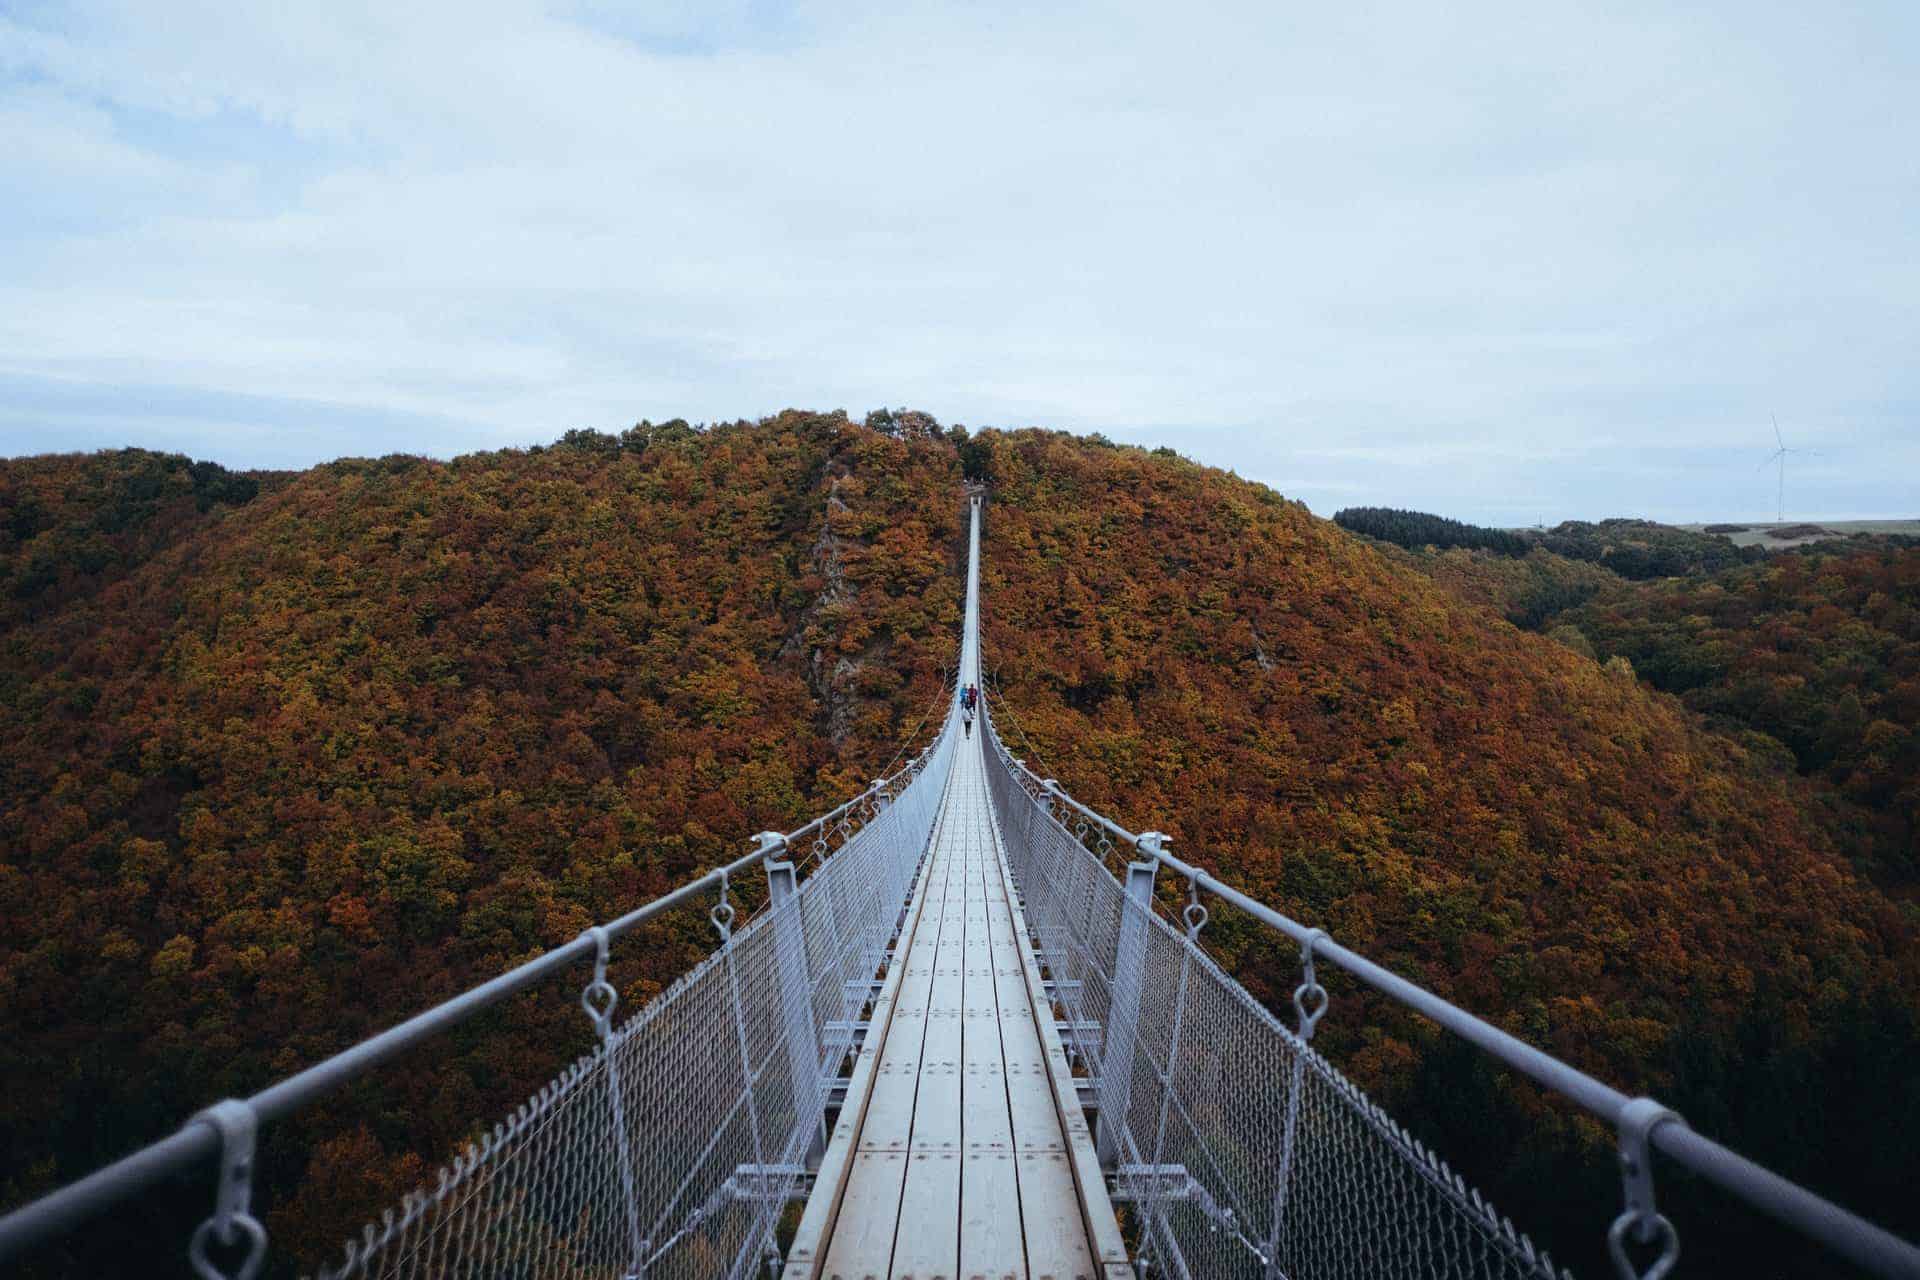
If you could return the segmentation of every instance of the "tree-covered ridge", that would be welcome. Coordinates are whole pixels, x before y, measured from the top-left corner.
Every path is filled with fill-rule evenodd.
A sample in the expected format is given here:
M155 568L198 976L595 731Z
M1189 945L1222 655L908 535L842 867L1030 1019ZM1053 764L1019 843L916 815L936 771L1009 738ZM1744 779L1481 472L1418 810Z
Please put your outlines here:
M55 610L134 569L148 557L254 498L261 486L255 477L231 472L214 463L134 448L96 454L26 458L0 462L0 630Z
M1528 541L1510 531L1473 525L1428 513L1391 508L1357 507L1343 509L1335 514L1334 521L1345 529L1411 549L1429 546L1441 549L1458 548L1479 548L1510 556L1524 556L1528 549Z
M1873 816L1872 853L1880 873L1911 884L1920 874L1920 615L1920 548L1884 547L1879 549L1783 552L1766 563L1703 579L1688 578L1603 594L1560 620L1581 632L1601 660L1623 655L1642 678L1709 716L1769 735L1787 747L1802 772L1822 777Z
M209 1099L258 1087L658 892L856 789L893 755L939 690L959 626L965 478L988 480L984 644L1017 746L1117 818L1174 832L1179 852L1619 1085L1655 1090L1706 1131L1909 1233L1919 973L1912 919L1853 872L1829 810L1777 751L1711 734L1673 699L1450 597L1409 563L1429 555L1357 540L1268 490L1160 451L1039 432L966 434L905 410L870 418L799 414L703 430L678 421L443 463L402 457L335 463L263 486L90 591L0 637L0 702L15 740L0 769L0 1199L17 1200L163 1133ZM263 1193L279 1257L316 1256L490 1117L514 1105L589 1039L569 990L542 990L267 1140ZM1428 1028L1338 983L1319 1042L1565 1259L1590 1258L1618 1184L1598 1128L1501 1081ZM1694 1264L1815 1275L1813 1259L1709 1197L1662 1183ZM712 944L696 915L618 950L615 975L629 1009ZM1252 990L1282 1009L1297 977L1294 950L1222 912L1208 934ZM121 1271L157 1237L164 1198L107 1222L49 1274ZM1598 565L1454 550L1430 558L1501 565L1483 590L1585 591ZM206 1207L199 1183L182 1190L166 1239Z
M1913 1204L1897 1193L1920 1133L1915 1082L1899 1062L1920 1048L1920 959L1913 919L1854 872L1812 791L1775 757L1709 732L1677 704L1632 679L1455 601L1420 575L1266 490L1214 471L1037 433L991 436L994 490L987 517L985 658L1004 691L1009 737L1081 798L1133 824L1172 832L1176 848L1260 897L1620 1086L1658 1093L1702 1127L1861 1210L1914 1229ZM1602 1273L1595 1209L1618 1193L1605 1133L1496 1075L1435 1031L1346 985L1320 1032L1329 1052L1578 1270ZM1819 1257L1712 1196L1672 1192L1690 1257L1706 1269L1819 1271ZM1294 950L1244 922L1218 918L1209 931L1252 990L1282 1008L1298 974Z
M1764 561L1711 574L1629 581L1595 563L1573 561L1537 548L1522 560L1462 550L1399 553L1457 598L1495 611L1517 626L1539 631L1595 661L1616 664L1709 717L1711 725L1827 784L1825 823L1856 863L1902 893L1920 879L1920 754L1915 699L1914 575L1920 571L1920 547L1903 537L1858 536L1774 552Z
M1504 557L1521 558L1542 550L1563 559L1598 565L1623 578L1638 580L1692 573L1712 573L1766 558L1764 547L1738 547L1727 538L1639 519L1617 518L1596 522L1566 521L1549 530L1514 531L1477 526L1425 512L1387 508L1358 507L1337 511L1333 520L1347 530L1412 550L1485 550Z
M1560 615L1604 593L1626 587L1626 580L1598 563L1568 559L1534 546L1521 558L1457 548L1441 551L1420 550L1396 552L1394 558L1425 573L1457 599L1491 610L1522 629L1537 630L1551 626Z
M791 414L703 431L675 424L439 463L403 457L320 466L174 543L95 595L1 636L0 704L11 736L0 789L0 1199L11 1203L162 1135L211 1098L250 1091L738 855L754 831L789 827L866 785L940 692L959 627L962 500L950 441L894 439L833 416ZM263 1195L281 1259L328 1253L387 1190L455 1148L475 1120L514 1107L587 1042L569 992L547 989L343 1102L273 1131ZM621 948L616 972L630 1008L712 946L703 912ZM138 1247L146 1205L73 1245L108 1250L71 1263L120 1271ZM67 468L89 486L88 459L4 463L0 470ZM288 1199L311 1151L315 1177Z
M1600 564L1624 578L1640 580L1696 573L1712 573L1765 559L1768 552L1762 547L1739 547L1727 538L1639 519L1617 518L1596 522L1566 521L1547 531L1530 531L1524 536L1541 548L1566 558Z

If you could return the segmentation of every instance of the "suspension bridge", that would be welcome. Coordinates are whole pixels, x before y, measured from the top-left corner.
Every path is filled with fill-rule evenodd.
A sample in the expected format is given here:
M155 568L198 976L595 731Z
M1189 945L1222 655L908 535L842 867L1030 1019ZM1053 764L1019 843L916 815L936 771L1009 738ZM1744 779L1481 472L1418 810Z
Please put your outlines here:
M577 996L598 1046L327 1258L273 1259L277 1271L315 1276L743 1280L759 1271L786 1280L1088 1280L1353 1277L1563 1277L1568 1273L1311 1047L1329 998L1316 973L1329 964L1435 1021L1617 1131L1621 1200L1593 1211L1622 1280L1658 1280L1675 1269L1681 1241L1658 1207L1654 1153L1824 1244L1871 1274L1920 1278L1920 1249L1717 1144L1652 1098L1630 1098L1490 1025L1178 858L1158 832L1133 832L1081 803L1011 754L985 704L974 726L957 694L979 680L980 497L971 498L965 620L954 696L936 738L907 766L792 833L761 833L745 856L256 1095L216 1103L169 1137L0 1219L0 1264L15 1260L183 1171L208 1170L210 1213L179 1245L203 1280L251 1280L267 1265L270 1243L253 1206L256 1133L483 1010L570 969L589 972ZM644 923L709 899L719 948L655 999L629 1014L606 976L611 947ZM1301 973L1288 1023L1242 989L1205 951L1209 903L1225 902L1299 944ZM748 875L765 876L766 906L739 922L731 890ZM1185 908L1168 912L1154 894L1163 875L1186 890Z

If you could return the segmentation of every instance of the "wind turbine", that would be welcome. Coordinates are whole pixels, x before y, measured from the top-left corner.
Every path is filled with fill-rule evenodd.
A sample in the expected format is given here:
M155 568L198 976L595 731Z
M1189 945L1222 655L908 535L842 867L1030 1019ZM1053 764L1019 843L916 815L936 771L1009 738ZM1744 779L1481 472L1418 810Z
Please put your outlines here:
M1792 449L1786 447L1777 422L1777 415L1771 415L1776 436L1777 449L1760 464L1760 468L1776 464L1778 468L1777 523L1784 523L1784 470L1786 458L1790 454L1797 454L1809 456L1820 456L1816 450Z

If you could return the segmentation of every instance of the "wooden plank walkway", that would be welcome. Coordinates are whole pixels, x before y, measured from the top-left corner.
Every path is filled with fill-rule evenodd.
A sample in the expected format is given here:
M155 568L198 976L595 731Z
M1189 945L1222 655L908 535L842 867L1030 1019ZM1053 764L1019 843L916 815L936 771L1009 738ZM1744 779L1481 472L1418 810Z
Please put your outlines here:
M1012 884L986 780L981 724L968 736L949 718L956 749L934 834L847 1086L845 1101L787 1256L782 1280L1134 1280ZM978 685L980 500L971 501L968 580L958 685Z
M1131 1275L1066 1065L1010 884L986 785L980 737L960 742L932 844L872 1026L880 1044L867 1046L788 1259L786 1280L1082 1280Z

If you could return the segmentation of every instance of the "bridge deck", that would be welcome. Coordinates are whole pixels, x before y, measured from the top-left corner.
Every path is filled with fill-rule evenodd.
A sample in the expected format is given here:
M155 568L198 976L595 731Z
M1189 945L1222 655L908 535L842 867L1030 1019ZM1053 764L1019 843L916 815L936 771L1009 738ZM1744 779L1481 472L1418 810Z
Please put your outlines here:
M894 970L872 1017L878 1046L868 1043L789 1258L787 1280L816 1275L833 1280L1007 1280L1089 1280L1113 1267L1125 1271L1125 1256L1029 947L999 845L977 736L960 744L928 859L902 932Z

